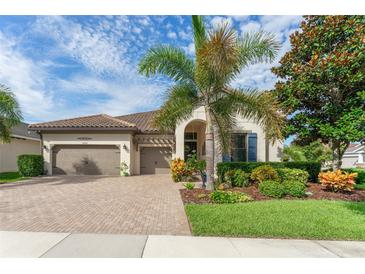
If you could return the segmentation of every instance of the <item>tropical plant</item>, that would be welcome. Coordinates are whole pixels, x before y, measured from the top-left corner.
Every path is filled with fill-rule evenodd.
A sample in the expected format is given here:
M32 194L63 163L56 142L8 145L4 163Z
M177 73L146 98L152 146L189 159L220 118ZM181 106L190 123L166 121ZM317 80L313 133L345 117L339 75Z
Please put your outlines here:
M291 50L283 56L278 67L273 68L273 72L280 78L275 87L275 94L288 118L288 123L283 131L286 136L295 135L297 144L305 145L317 140L329 145L333 155L333 169L340 169L342 156L351 142L355 142L365 138L365 72L364 68L365 58L365 45L364 41L365 25L365 16L347 15L345 16L305 16L301 26L301 31L296 31L290 36Z
M128 173L129 168L126 162L122 161L120 165L120 172L122 176L129 176L129 171Z
M192 176L194 172L194 170L190 168L184 160L180 158L176 158L171 161L171 168L172 178L174 182L180 182L186 179L190 179Z
M283 198L281 197L285 196L285 185L280 182L276 180L265 180L259 183L259 189L260 193L266 196L276 198Z
M249 173L245 173L243 170L237 169L236 171L235 169L233 184L234 187L245 187L249 186L250 183L249 178L250 180L250 175Z
M322 186L326 187L325 188L335 192L340 191L351 191L353 190L356 183L355 181L358 174L356 173L348 173L341 170L335 170L337 171L333 171L321 172L319 175L319 180Z
M307 184L309 176L309 174L308 172L304 170L298 169L292 168L294 169L288 168L278 168L280 169L276 169L281 180L282 181L293 180L298 181L305 185Z
M0 139L4 142L10 142L10 138L11 128L21 122L22 118L21 112L18 104L15 98L15 96L10 90L10 89L0 84Z
M250 178L254 181L258 182L262 182L265 180L278 180L279 178L277 171L272 167L268 165L261 165L263 166L256 167L252 172Z
M293 197L301 197L305 196L306 190L306 185L302 182L294 179L290 179L282 182L282 183L284 187L284 191L286 195L289 195Z
M278 111L277 104L270 92L259 93L255 90L247 90L230 86L232 81L249 65L254 63L273 60L279 50L279 45L271 34L261 32L246 34L241 39L234 30L230 28L227 24L223 24L213 30L207 31L202 16L192 16L192 20L195 49L195 59L189 59L183 50L167 45L163 45L151 48L139 63L139 72L147 76L162 74L172 79L176 83L168 90L165 102L155 117L155 124L162 130L169 130L174 129L176 125L189 117L196 108L203 106L206 114L206 132L205 136L207 172L207 189L214 189L214 138L219 139L221 149L227 151L229 144L229 133L235 123L235 118L237 114L249 119L255 119L266 131L268 138L274 140L281 137L282 116Z
M228 191L223 191L217 190L213 192L210 195L211 200L215 203L221 203L219 204L226 203L240 203L252 201L254 200L251 197L244 193Z
M194 189L195 185L196 184L192 182L188 182L182 185L187 189L190 190Z

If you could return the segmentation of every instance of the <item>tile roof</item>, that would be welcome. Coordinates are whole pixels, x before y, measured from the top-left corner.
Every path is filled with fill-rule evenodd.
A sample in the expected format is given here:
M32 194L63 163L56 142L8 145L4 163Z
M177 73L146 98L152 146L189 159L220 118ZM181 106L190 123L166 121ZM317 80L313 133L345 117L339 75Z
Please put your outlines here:
M32 124L28 128L33 130L40 129L126 129L135 130L137 129L135 124L124 120L115 118L111 116L104 114L97 115L80 117L69 119L60 120L48 122Z
M114 117L134 124L136 125L136 126L141 132L146 133L157 133L160 131L153 124L153 120L154 116L157 112L157 110L153 111L143 112Z

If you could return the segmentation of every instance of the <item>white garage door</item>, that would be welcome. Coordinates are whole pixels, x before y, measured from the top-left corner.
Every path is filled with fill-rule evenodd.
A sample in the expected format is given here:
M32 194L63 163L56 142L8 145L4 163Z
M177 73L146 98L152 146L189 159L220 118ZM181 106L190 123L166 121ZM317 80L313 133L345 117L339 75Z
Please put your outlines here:
M140 174L170 174L170 163L172 156L172 151L170 147L142 147L140 153Z

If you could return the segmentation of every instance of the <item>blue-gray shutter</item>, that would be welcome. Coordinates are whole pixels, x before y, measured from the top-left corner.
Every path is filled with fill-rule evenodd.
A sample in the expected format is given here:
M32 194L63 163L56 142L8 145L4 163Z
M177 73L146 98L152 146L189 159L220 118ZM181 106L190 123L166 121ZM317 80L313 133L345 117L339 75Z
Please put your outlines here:
M257 134L255 133L249 133L248 136L248 162L257 162Z

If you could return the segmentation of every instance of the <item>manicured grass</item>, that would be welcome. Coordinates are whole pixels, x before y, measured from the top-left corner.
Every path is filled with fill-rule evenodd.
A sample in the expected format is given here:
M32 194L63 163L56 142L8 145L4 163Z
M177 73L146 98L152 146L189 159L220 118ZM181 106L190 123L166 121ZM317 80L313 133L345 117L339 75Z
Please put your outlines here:
M14 182L26 179L29 177L25 177L21 176L18 172L2 172L4 173L0 173L0 184L3 183L10 182Z
M309 200L305 201L299 200L272 200L268 201L253 202L238 204L228 204L212 205L212 204L200 205L186 204L186 211L192 227L192 231L194 235L205 236L222 236L259 237L321 239L332 239L365 240L365 202L349 202L339 201Z

